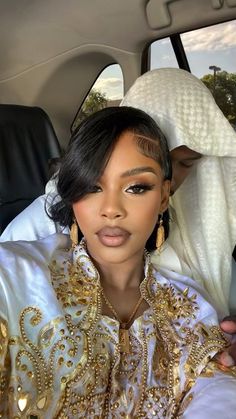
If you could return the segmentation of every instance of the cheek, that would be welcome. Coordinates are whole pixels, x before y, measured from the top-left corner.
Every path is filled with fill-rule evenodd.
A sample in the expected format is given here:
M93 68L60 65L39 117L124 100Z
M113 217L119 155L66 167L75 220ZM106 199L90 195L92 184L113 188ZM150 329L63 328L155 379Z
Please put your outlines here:
M138 205L136 205L135 210L136 218L138 222L138 224L143 226L145 225L148 229L155 225L158 219L158 216L160 212L161 200L160 195L152 197L146 198L143 202Z
M91 219L92 206L87 204L85 201L80 201L72 205L73 210L75 218L76 218L77 222L83 232L83 227L87 225Z

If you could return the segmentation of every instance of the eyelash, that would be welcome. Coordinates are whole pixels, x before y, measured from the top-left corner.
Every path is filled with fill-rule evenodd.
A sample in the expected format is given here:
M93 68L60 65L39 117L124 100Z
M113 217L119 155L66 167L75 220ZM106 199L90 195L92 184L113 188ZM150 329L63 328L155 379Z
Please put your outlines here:
M135 194L143 194L148 191L152 190L154 187L154 185L143 183L139 183L141 184L135 184L130 186L125 190L127 191L131 190L132 192L130 193Z
M190 168L195 164L193 163L187 164L183 162L181 162L181 165L186 168Z
M89 193L96 193L101 192L101 187L97 185L95 185L91 187L89 191Z
M131 186L127 187L125 191L136 195L143 194L148 191L152 190L154 187L155 186L151 184L142 183L138 184L130 185ZM101 186L95 185L91 188L90 193L95 193L102 192ZM130 191L132 192L129 192Z

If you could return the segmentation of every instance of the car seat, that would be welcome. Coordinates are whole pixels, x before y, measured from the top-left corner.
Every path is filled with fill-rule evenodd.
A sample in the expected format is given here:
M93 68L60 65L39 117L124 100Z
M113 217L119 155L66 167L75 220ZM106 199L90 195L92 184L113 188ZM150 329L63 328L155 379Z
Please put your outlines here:
M60 157L61 153L60 145L48 115L41 108L7 104L0 104L0 235L9 222L38 196L44 193L44 189L49 177L49 160Z

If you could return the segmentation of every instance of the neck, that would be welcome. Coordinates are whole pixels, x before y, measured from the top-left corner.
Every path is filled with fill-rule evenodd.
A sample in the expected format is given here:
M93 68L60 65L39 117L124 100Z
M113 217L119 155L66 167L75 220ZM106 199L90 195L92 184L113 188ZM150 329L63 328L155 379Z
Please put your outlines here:
M133 261L127 261L121 264L114 264L98 263L94 259L93 261L100 275L101 280L101 284L104 289L111 288L116 289L120 291L125 291L125 290L139 287L140 283L144 277L144 262L142 257L137 260Z

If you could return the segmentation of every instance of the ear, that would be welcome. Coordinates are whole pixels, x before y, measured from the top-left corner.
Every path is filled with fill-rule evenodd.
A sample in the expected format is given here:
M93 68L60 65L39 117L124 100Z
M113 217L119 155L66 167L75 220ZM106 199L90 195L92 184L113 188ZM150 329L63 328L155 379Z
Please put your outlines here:
M171 181L169 180L164 180L162 186L162 194L161 201L160 212L165 212L168 207L169 202L170 190Z

